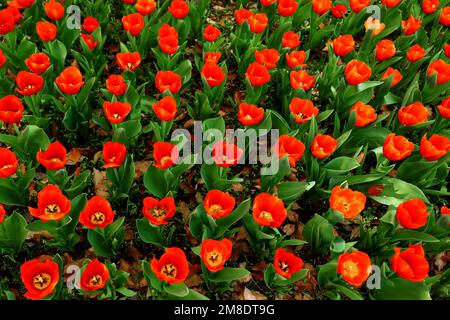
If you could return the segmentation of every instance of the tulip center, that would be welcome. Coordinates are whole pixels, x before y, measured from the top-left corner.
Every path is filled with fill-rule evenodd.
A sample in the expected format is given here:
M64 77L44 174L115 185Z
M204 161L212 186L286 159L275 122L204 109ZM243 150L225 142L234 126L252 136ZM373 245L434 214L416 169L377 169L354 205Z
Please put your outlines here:
M50 204L45 207L45 214L48 215L52 215L57 214L61 212L59 205L55 204Z
M165 166L166 164L166 163L170 162L172 158L169 156L166 156L162 157L160 161L162 166Z
M127 68L130 69L134 66L129 62L128 64L127 62Z
M99 225L104 223L106 219L105 214L101 212L95 212L91 217L91 222L94 224Z
M25 88L25 90L29 90L35 87L32 85L27 85Z
M171 278L175 278L177 274L177 269L174 265L169 263L169 264L164 265L161 270L161 273L165 275L166 277Z
M213 251L208 253L207 258L211 265L214 266L220 265L222 262L222 255L218 252L215 250Z
M211 212L216 213L224 209L222 207L220 204L214 204L210 206L210 211L213 211Z
M45 273L39 273L39 274L33 277L33 285L36 289L40 290L44 290L45 289L50 285L51 281L51 277L49 274Z
M279 264L279 268L285 273L289 273L289 266L286 262L282 261L280 261Z
M11 164L6 164L8 165L5 165L1 168L2 170L9 169L13 167Z
M117 120L121 118L122 117L118 114L117 113L113 114L113 119L116 119Z
M296 114L297 118L302 119L308 118L307 117L307 116L300 112L301 113L298 113Z
M151 213L155 219L156 218L158 220L162 220L164 218L166 214L166 210L163 208L157 207L155 207L151 209Z
M94 275L94 277L93 275L89 281L89 284L92 286L101 286L103 284L103 280L101 276L99 275Z
M267 211L262 211L259 216L264 219L270 222L273 221L273 217L271 213Z
M349 276L351 278L358 276L359 272L359 268L357 264L354 262L350 260L345 262L344 261L343 265L345 272L345 274Z

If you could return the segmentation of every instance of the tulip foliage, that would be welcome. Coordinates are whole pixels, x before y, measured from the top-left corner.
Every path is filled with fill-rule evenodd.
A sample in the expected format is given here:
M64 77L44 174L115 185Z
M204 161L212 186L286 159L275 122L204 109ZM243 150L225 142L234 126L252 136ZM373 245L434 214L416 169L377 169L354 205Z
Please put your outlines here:
M0 6L0 299L247 299L251 296L293 300L298 299L448 299L450 295L450 240L449 177L450 151L450 6L445 0L217 0L65 0L12 0ZM227 136L230 128L247 137L245 147ZM266 154L258 154L258 161L251 162L253 146L266 147ZM192 143L195 151L185 155Z

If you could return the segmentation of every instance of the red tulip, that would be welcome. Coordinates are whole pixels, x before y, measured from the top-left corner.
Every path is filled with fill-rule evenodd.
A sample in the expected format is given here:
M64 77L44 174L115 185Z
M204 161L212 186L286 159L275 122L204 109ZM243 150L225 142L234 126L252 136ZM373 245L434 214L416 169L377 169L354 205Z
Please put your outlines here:
M140 65L141 61L141 57L139 53L140 52L126 52L122 53L118 53L116 56L116 61L119 67L123 70L130 70L132 71L136 69Z
M18 166L18 161L16 155L11 151L10 150L3 147L0 147L0 179L5 178L7 178L13 175L17 172Z
M122 75L110 75L106 81L106 86L108 91L113 94L117 96L121 96L125 94L128 88L128 85L126 84Z
M288 48L293 49L299 46L301 42L298 34L292 31L288 31L283 34L282 41L282 45L284 48Z
M172 218L175 214L176 208L175 202L173 197L166 197L160 200L152 197L146 197L143 202L144 206L143 207L142 212L144 216L152 225L157 226L166 225L168 224L168 220Z
M352 36L353 35L342 35L333 40L332 45L333 50L336 54L340 56L344 56L348 54L352 51L354 50L355 44L354 40Z
M181 76L174 72L170 71L158 71L155 78L155 84L157 89L162 93L166 90L168 90L173 94L178 92L181 88L182 83L181 82Z
M263 49L259 51L257 50L256 50L254 55L257 62L263 65L268 69L271 69L276 67L276 65L280 58L278 50L274 49Z
M117 124L123 122L128 115L131 111L131 104L127 102L122 103L118 101L114 102L105 101L103 105L104 111L106 118L111 122L109 123Z
M348 63L345 69L345 77L348 84L353 85L357 85L364 82L368 80L372 74L372 70L371 69L368 65L363 62L362 62L355 59Z
M343 18L347 11L347 9L345 5L343 4L338 4L334 6L333 6L331 10L333 16L337 18Z
M78 94L83 86L84 85L83 76L78 68L74 66L70 66L63 70L59 76L57 77L55 81L58 87L63 93L71 95Z
M410 229L417 229L422 227L426 225L428 218L429 214L427 211L426 204L419 198L415 198L407 201L403 202L397 207L396 214L396 218L402 227Z
M93 36L91 35L81 34L81 36L84 42L88 47L90 50L94 50L98 45L98 41L94 41Z
M226 262L231 257L232 249L232 242L228 239L225 238L219 241L217 240L209 239L205 240L201 243L200 256L206 268L211 272L217 272L223 269Z
M218 141L213 147L212 151L212 155L214 159L215 164L220 167L230 167L237 164L242 157L244 153L238 146L234 144L230 144L225 141Z
M351 107L350 111L355 111L356 113L356 118L355 125L358 127L364 127L372 123L377 119L377 115L375 110L372 106L368 105L365 104L360 101L355 104L355 105Z
M414 144L404 137L400 135L397 136L393 133L388 134L383 145L383 153L386 158L391 161L399 161L404 159L410 155L414 149Z
M427 75L430 76L433 74L437 74L437 83L438 85L443 84L450 80L450 64L446 63L444 60L440 59L433 61L429 66L427 71Z
M167 142L161 142L159 141L154 143L153 148L154 148L153 155L155 162L154 166L160 169L166 169L172 167L175 163L178 158L179 154L178 148L174 144Z
M275 252L273 264L276 273L287 279L291 278L293 274L299 272L303 267L304 263L302 259L291 253L287 251L282 248L278 248Z
M24 107L20 99L13 95L8 95L0 99L0 121L7 123L14 123L18 124L22 118L23 110L24 112Z
M305 145L300 141L294 137L287 135L281 135L278 140L275 144L274 149L274 153L278 158L282 158L287 156L291 167L296 167L296 162L301 159L304 153L305 149Z
M398 119L401 124L405 126L410 126L425 122L429 116L429 110L420 102L416 102L410 105L401 107L398 113Z
M60 280L59 267L57 263L47 259L42 262L37 259L33 259L22 264L20 268L20 277L27 291L24 296L29 299L34 300L40 300L52 294Z
M41 219L44 223L52 220L59 221L69 213L71 208L71 204L69 199L62 193L58 186L54 185L46 185L38 194L38 201L37 208L28 207L30 214L35 217Z
M312 7L315 13L319 14L317 15L322 15L329 11L332 7L332 1L330 0L312 0Z
M212 62L206 62L203 66L201 72L201 74L207 82L210 88L212 88L221 85L225 79L225 74L220 66Z
M143 28L145 23L144 19L142 15L138 13L134 13L122 17L122 24L125 31L130 33L133 36L138 36Z
M305 70L301 70L297 71L293 70L290 73L290 84L292 89L302 89L306 91L310 90L314 85L316 80L314 76L310 76Z
M108 169L109 168L117 168L121 166L125 159L126 155L126 149L125 145L122 144L117 142L106 142L103 147L102 155L105 163L104 168Z
M171 4L168 8L169 12L173 15L172 16L178 19L182 19L186 17L188 15L189 11L189 5L183 0L173 0Z
M42 88L44 83L44 78L38 75L24 71L21 71L17 74L16 79L16 83L18 87L16 90L19 94L26 96L30 96L35 94L39 92Z
M337 143L338 143L336 139L329 135L323 134L318 134L314 139L311 146L311 151L314 157L321 159L329 156L335 151L337 147Z
M415 44L409 49L406 56L408 60L408 61L413 62L420 60L425 57L426 50L419 45L417 44Z
M252 86L254 87L258 87L263 85L270 81L271 76L270 75L267 68L263 65L257 62L252 62L254 63L251 63L247 70L245 75L249 80Z
M211 25L209 25L204 29L204 33L203 36L206 41L211 42L215 41L220 35L221 33L221 31L217 28Z
M159 279L170 284L180 283L184 281L187 277L189 273L189 267L187 259L185 253L179 248L174 247L172 248L166 248L165 252L159 260L153 257L151 264L151 269L158 279Z
M404 34L407 35L411 35L417 32L421 27L422 21L412 16L410 16L407 20L403 20L401 23L403 30Z
M49 68L51 64L50 59L45 53L34 53L29 56L25 61L25 63L27 67L31 72L39 75L45 73L45 71Z
M439 0L424 0L421 5L421 7L424 13L427 14L431 14L438 10L439 4Z
M4 207L1 203L0 206L0 225L2 224L6 216L6 212Z
M450 119L450 97L447 97L447 98L443 100L439 106L437 106L438 111L441 116L447 119ZM1 101L0 103L0 111L1 109ZM1 118L1 112L0 114L0 120Z
M254 13L249 10L244 8L240 8L242 9L236 10L235 9L234 14L236 21L237 24L240 25L245 21L249 22L248 21L248 20L253 14Z
M369 276L371 272L371 264L370 257L365 253L361 251L355 251L351 253L346 252L340 255L338 259L337 273L342 275L342 279L354 286L359 287L366 281Z
M298 67L302 67L303 69L306 65L304 63L306 59L306 55L305 51L291 51L290 53L286 53L286 62L288 66L292 69L294 69Z
M160 28L158 32L158 42L160 47L163 52L167 54L171 54L175 53L178 49L179 45L178 38L178 34L177 30L173 27L167 24L163 24Z
M86 32L91 33L95 31L100 25L97 19L91 16L89 16L85 18L83 22L83 28Z
M63 5L57 1L53 0L50 0L50 1L44 4L44 10L49 19L56 20L60 20L63 18L65 13L65 9Z
M399 83L403 78L402 74L397 70L390 67L389 67L382 76L382 80L385 80L392 75L393 75L393 79L390 85L390 87L393 87Z
M5 35L13 31L15 27L15 23L14 16L9 12L4 9L0 11L0 33L1 35Z
M99 196L93 196L87 203L85 207L81 212L79 218L79 222L84 226L90 229L97 229L95 228L103 229L109 225L113 223L115 214L108 200L103 197Z
M254 33L262 33L266 28L268 24L268 18L266 14L262 13L255 13L257 14L253 14L247 18L247 20L250 26L250 30Z
M425 256L425 252L423 248L420 244L414 245L410 244L408 248L402 251L401 252L401 248L395 247L394 249L395 253L392 259L392 270L401 278L411 281L416 282L420 282L428 277L429 268L429 264Z
M252 214L256 222L261 226L268 226L272 228L277 228L281 226L287 216L287 212L285 207L283 201L277 197L266 193L261 193L256 196L254 200Z
M156 3L155 0L137 0L136 4L135 5L136 10L141 14L145 16L150 14L154 11L156 7Z
M219 219L223 218L227 216L234 210L235 204L235 200L228 192L224 192L219 190L210 190L204 199L203 204L204 208L207 214L211 216L215 219Z
M361 11L369 6L371 2L371 0L350 0L349 3L352 11L356 13L360 12Z
M63 145L59 142L55 142L50 144L46 150L37 152L36 158L40 164L49 170L59 170L64 168L68 160L66 159L67 151Z
M380 62L388 59L393 57L396 53L396 50L395 45L393 41L388 39L382 39L376 46L376 60Z
M153 105L153 110L160 121L171 121L175 118L177 111L177 103L175 99L171 96L166 96L158 102L154 104Z
M364 210L366 202L366 197L363 193L349 189L341 188L340 186L336 186L332 189L330 199L329 197L330 208L343 214L346 219L353 219L357 216Z
M278 12L279 12L281 16L287 17L288 16L292 16L297 10L298 6L298 2L295 0L278 0Z
M238 114L237 114L239 122L245 126L248 126L255 125L261 122L264 118L264 110L263 108L259 108L255 105L249 104L245 102L241 102L239 106Z
M450 26L450 6L449 6L442 8L442 9L439 21L440 23L441 24L445 26Z
M80 285L81 289L88 292L101 290L105 287L110 276L107 266L97 260L91 260L86 266L82 273L80 281Z
M450 141L447 137L434 134L428 139L426 133L422 138L420 144L420 152L423 158L429 161L434 161L438 160L447 154L450 150Z
M315 107L312 101L311 100L296 98L298 97L294 97L291 101L290 106L289 104L289 109L292 115L297 123L303 123L307 122L311 120L312 116L317 116L319 112L319 109Z
M39 37L43 42L47 42L51 41L55 39L57 34L57 26L49 22L44 21L40 21L36 23L36 31Z

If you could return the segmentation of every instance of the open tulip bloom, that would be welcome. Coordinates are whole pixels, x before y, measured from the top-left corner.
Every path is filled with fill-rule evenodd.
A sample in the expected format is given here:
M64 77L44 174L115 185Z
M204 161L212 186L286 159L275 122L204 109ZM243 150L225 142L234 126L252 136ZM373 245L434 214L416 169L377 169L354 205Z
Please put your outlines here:
M450 8L448 1L354 0L260 0L248 1L158 0L76 1L50 0L11 0L0 5L0 299L39 300L254 300L296 299L343 300L449 300L450 184Z

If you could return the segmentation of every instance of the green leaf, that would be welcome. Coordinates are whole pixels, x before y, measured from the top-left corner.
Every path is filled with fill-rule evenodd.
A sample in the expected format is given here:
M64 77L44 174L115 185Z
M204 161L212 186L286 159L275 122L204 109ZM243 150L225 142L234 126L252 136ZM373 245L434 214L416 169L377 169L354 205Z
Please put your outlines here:
M297 282L304 278L307 274L309 272L308 269L303 269L295 273L289 278L281 278L281 276L279 276L279 278L274 280L272 283L275 285L280 286L286 286Z
M178 297L186 297L189 293L189 288L183 283L177 283L175 284L165 284L164 287L164 291L170 295L172 295Z
M217 220L217 222L216 220L217 226L214 230L214 237L217 238L221 237L231 226L243 218L249 212L251 201L251 199L247 199L239 204L237 208L235 210L225 217Z
M229 282L247 277L250 273L249 271L243 268L224 268L222 270L212 274L210 280L214 282Z
M408 241L412 243L419 242L419 241L428 242L439 242L439 239L438 239L431 235L421 232L413 230L401 229L403 230L398 230L395 234L391 239L391 242L400 241Z
M278 185L278 197L282 199L287 205L293 202L298 200L304 193L312 189L315 185L315 181L309 182L303 182L294 181L290 182L285 182Z
M144 218L136 220L136 224L139 235L142 240L146 243L150 243L155 245L162 246L164 247L165 243L164 240L161 235L160 229L161 228L156 226L152 226L146 218Z

